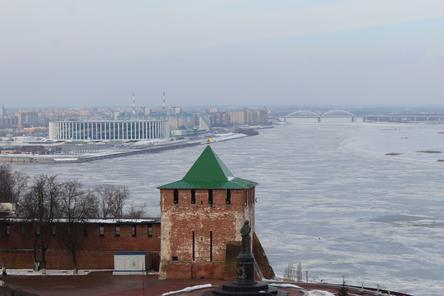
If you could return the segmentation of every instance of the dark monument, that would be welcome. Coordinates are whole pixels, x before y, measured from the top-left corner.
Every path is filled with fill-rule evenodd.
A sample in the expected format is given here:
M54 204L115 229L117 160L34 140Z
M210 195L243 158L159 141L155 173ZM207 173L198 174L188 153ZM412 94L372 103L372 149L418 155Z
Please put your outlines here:
M264 282L259 282L255 281L254 264L254 259L251 252L251 228L247 219L241 229L242 241L242 250L237 259L237 274L236 279L233 283L225 284L206 294L207 295L236 296L254 296L258 295L265 296L286 296L287 293L270 286Z

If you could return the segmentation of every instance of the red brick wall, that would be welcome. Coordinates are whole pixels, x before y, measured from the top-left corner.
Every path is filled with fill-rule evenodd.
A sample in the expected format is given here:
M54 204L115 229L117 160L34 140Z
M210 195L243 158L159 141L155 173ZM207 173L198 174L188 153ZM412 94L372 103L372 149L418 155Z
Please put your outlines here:
M160 223L153 223L153 236L149 238L147 233L148 229L147 224L136 224L136 237L131 237L131 224L120 224L120 237L115 236L115 224L104 224L105 228L105 233L103 237L99 237L99 224L86 224L88 237L82 237L82 245L77 254L78 263L79 269L113 269L114 261L114 254L118 251L145 251L151 253L151 261L154 268L157 268L159 263L160 243ZM0 265L5 263L8 268L32 268L34 260L34 242L36 238L34 225L29 224L25 224L26 233L21 234L21 223L10 223L11 227L10 237L5 235L5 223L0 228ZM72 263L71 256L61 239L60 231L56 231L56 235L51 238L50 244L50 248L47 253L47 269L72 269Z
M247 190L231 190L231 205L226 205L226 190L213 190L213 205L208 204L208 190L196 190L196 204L191 204L191 190L179 190L179 203L174 205L174 190L161 190L161 245L161 255L160 278L211 278L224 279L226 245L228 241L240 241L240 230L245 219L249 219L254 230L254 189ZM193 230L194 232L194 261L193 258ZM212 257L210 259L210 245L212 245ZM210 242L210 231L212 235L212 244ZM177 256L177 261L173 261L173 256ZM174 268L181 265L180 269Z

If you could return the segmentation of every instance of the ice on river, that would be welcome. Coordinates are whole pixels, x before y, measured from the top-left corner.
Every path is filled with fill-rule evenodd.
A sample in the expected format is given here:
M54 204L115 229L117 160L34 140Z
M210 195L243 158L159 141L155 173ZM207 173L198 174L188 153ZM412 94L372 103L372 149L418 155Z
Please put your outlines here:
M322 280L341 283L344 275L348 284L376 286L427 296L440 295L444 285L444 192L444 162L438 162L444 155L439 153L422 153L417 151L444 151L444 125L376 124L351 123L343 124L316 123L312 124L293 124L260 131L262 135L212 144L215 150L236 175L259 182L257 197L256 225L258 234L277 273L283 273L288 264L302 262L303 269L309 271L309 279L318 281ZM101 183L127 185L130 189L133 203L145 203L148 215L159 216L159 193L155 186L181 179L203 148L199 146L153 154L147 154L80 164L27 164L14 166L31 175L42 173L59 175L61 179L77 179L89 187ZM386 153L399 153L399 155L386 155Z

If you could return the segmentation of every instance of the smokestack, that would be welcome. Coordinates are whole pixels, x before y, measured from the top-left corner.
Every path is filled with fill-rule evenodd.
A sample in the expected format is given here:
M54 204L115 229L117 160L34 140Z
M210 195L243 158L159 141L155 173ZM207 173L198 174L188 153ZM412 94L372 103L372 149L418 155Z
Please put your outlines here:
M136 114L136 107L135 98L135 94L133 91L132 98L132 115L135 116Z
M162 97L162 107L164 112L166 112L166 95L164 90Z

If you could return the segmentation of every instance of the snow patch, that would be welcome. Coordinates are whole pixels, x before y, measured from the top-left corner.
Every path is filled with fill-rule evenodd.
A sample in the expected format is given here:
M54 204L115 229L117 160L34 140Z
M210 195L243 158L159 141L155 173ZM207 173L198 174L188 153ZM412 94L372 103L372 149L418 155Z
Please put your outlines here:
M112 218L109 218L105 219L87 219L83 221L83 223L98 224L130 224L151 223L157 223L158 219L159 218L139 218L135 219L127 218L122 218L116 219ZM0 220L5 220L13 222L27 222L30 221L23 218L7 218L1 219L0 217ZM54 222L59 223L65 223L69 222L68 219L54 219Z
M201 289L211 288L212 286L212 284L202 284L204 285L199 285L188 287L185 288L180 290L167 292L162 294L162 296L172 295L185 292L190 292Z
M78 270L78 274L74 274L73 270L50 270L46 269L45 271L41 270L39 271L35 271L32 269L6 269L8 276L40 276L44 275L49 276L68 276L79 275L77 276L87 275L92 272L99 271L111 271L109 270Z
M327 291L319 290L310 290L312 291L307 291L307 293L303 296L334 296L336 295L332 293Z
M284 283L270 283L269 285L274 287L285 288L292 288L303 289L299 286L294 284Z

